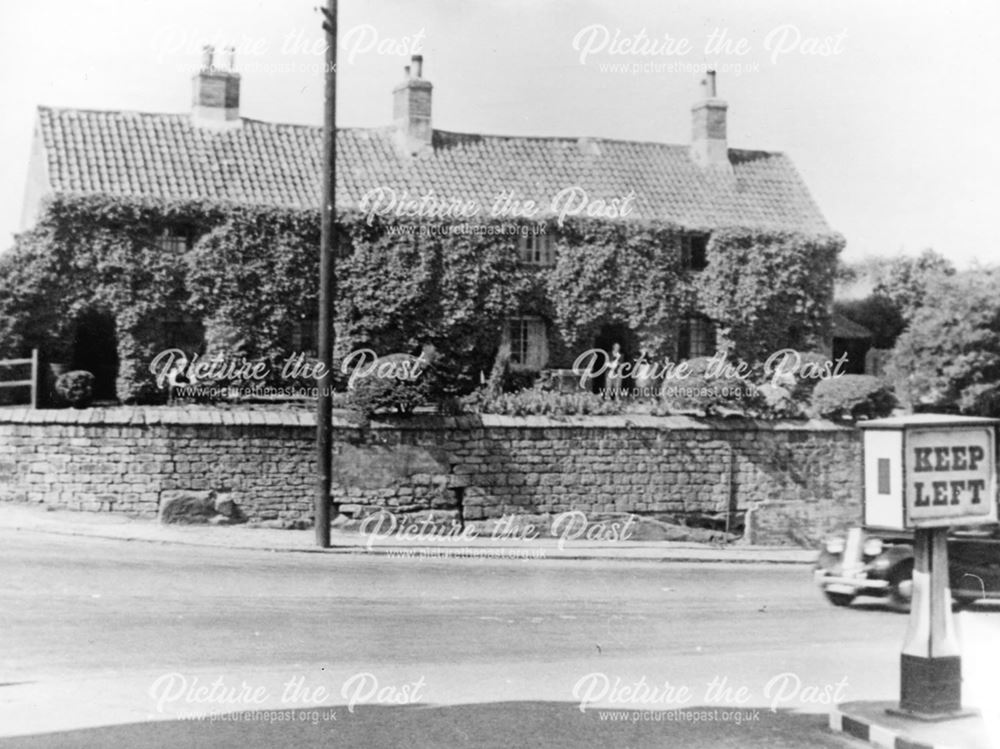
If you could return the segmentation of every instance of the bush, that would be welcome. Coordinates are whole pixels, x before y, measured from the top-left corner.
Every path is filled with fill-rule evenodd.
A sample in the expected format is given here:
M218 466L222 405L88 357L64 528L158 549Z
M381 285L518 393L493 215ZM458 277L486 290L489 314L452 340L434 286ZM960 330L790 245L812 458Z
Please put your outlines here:
M687 378L665 381L661 391L663 407L670 411L699 411L708 416L718 415L723 411L735 411L748 415L756 415L763 405L763 399L755 385L747 379L733 376L719 376L707 371L712 358L697 358L687 362L690 374Z
M805 407L803 403L795 398L794 392L782 387L766 384L758 386L757 390L762 400L760 416L764 418L783 419L803 418L805 411Z
M359 412L366 420L378 413L387 411L401 415L411 415L417 407L427 405L430 400L430 380L422 377L415 380L388 378L370 377L359 381L346 397L346 404L349 409Z
M86 408L92 401L95 378L92 373L82 370L74 370L63 374L58 377L55 384L56 392L70 405L77 408Z
M627 401L605 399L596 394L587 392L573 393L562 393L533 389L510 393L503 393L491 396L483 390L477 391L462 399L463 408L468 412L514 416L542 415L556 416L596 414L620 414L626 410Z
M838 377L821 380L816 386L813 392L811 410L815 415L826 418L843 419L878 418L890 415L898 403L890 386L880 378L868 375L844 375Z

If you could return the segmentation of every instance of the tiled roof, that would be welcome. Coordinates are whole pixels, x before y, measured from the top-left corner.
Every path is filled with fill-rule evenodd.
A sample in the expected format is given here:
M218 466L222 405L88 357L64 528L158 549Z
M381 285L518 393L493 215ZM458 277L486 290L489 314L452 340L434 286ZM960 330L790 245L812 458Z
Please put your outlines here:
M831 318L831 333L833 338L854 339L872 339L873 336L870 330L864 326L859 324L840 314L834 313Z
M561 189L580 185L591 199L610 199L636 193L631 217L668 219L688 227L754 226L822 232L829 228L789 159L784 154L730 149L735 179L701 168L691 160L687 146L599 139L511 137L434 132L433 149L411 158L397 151L392 128L338 130L338 206L355 206L367 191L384 185L417 199L431 191L437 199L475 200L487 210L502 190L547 206ZM271 123L244 119L240 128L199 127L186 115L76 110L41 107L39 120L51 190L62 193L99 193L179 199L203 198L289 207L310 207L319 205L322 131L319 127Z

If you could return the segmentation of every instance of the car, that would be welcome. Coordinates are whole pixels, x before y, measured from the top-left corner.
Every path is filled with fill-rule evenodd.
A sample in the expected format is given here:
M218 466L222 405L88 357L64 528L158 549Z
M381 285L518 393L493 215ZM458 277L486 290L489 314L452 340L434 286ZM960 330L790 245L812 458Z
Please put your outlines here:
M848 606L861 596L882 597L901 607L908 607L912 596L912 577L914 561L913 535L905 532L872 531L857 526L842 534L828 537L822 547L814 573L814 579L829 602L836 606ZM966 605L979 601L1000 598L1000 524L954 529L948 535L949 573L951 593L956 605Z

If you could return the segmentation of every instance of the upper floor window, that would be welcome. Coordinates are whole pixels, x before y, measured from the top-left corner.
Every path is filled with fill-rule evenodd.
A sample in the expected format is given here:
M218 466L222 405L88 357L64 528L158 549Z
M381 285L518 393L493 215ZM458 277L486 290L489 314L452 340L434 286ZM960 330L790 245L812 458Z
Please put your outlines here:
M182 254L188 251L193 245L193 230L187 226L175 226L165 229L156 239L156 243L158 247L167 253L176 254Z
M555 264L556 260L555 244L551 236L544 232L538 233L528 232L520 235L518 246L521 260L529 264L547 266Z
M708 263L707 255L708 235L700 234L686 234L681 236L681 264L684 269L694 271L699 271L704 269Z

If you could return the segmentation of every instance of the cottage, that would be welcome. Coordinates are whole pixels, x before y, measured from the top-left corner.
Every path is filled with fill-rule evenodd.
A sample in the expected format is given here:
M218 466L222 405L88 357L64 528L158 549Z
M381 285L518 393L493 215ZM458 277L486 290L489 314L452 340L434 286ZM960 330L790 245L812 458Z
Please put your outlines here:
M405 214L456 223L471 219L535 218L542 230L520 231L513 240L521 263L544 273L556 267L565 241L559 230L569 217L589 217L613 223L663 222L679 228L662 251L676 256L678 273L689 279L713 272L708 258L712 239L720 230L738 229L783 235L830 236L830 229L789 158L781 153L730 148L727 135L728 104L718 97L714 72L707 74L699 100L691 107L692 139L680 145L583 137L514 137L453 132L434 127L431 83L423 74L423 58L416 54L393 92L393 124L379 128L340 128L337 134L337 203L366 215L391 220ZM206 49L201 71L194 76L192 106L188 113L160 114L39 107L23 213L24 229L35 225L51 200L60 196L105 196L123 201L209 201L218 206L252 206L315 210L320 200L322 128L257 121L243 117L240 111L241 76L231 64L216 66L212 49ZM627 361L650 348L636 333L635 319L611 314L589 322L582 338L570 342L555 315L527 309L506 319L500 339L510 345L510 368L532 372L571 361L574 344L610 350L618 342ZM734 325L721 314L707 314L692 303L665 333L672 359L713 355L720 331ZM100 336L113 335L115 320L78 325L73 364L97 372L108 390L108 373ZM162 252L180 256L197 243L203 228L169 214L151 243ZM148 351L174 346L197 348L203 332L195 319L164 320ZM810 293L819 313L813 344L828 347L829 330L820 330L832 296L832 278ZM308 318L291 334L297 347L309 349L316 337ZM135 345L124 353L119 342L119 357L135 356Z

